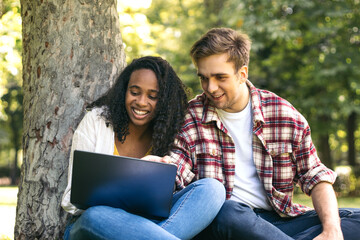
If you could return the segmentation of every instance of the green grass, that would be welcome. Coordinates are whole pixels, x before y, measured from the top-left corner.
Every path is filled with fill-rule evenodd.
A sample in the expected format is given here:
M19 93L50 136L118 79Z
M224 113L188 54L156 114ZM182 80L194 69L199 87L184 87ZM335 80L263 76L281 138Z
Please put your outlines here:
M0 205L11 205L16 206L17 202L17 198L18 188L16 187L0 187Z
M0 187L0 240L10 240L14 239L14 236L15 216L17 200L17 196L18 188L16 187Z
M340 197L342 198L338 198L338 202L339 208L360 208L360 197ZM313 207L312 201L311 198L304 194L297 194L295 195L294 196L294 202L297 203L311 207Z

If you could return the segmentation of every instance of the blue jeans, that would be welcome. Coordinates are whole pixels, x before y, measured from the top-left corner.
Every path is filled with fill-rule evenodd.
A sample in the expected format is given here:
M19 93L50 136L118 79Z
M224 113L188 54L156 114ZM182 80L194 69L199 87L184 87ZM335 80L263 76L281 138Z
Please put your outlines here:
M173 204L171 209L169 218L160 221L146 218L127 212L121 209L104 206L98 206L89 208L79 217L75 221L71 221L67 226L64 235L64 239L108 239L139 239L143 240L150 239L168 240L177 239L190 239L200 232L210 224L221 208L225 200L225 188L220 182L214 179L206 178L197 181L191 184L184 189L174 194L173 199Z
M286 240L293 239L302 240L313 239L322 232L322 225L315 211L309 211L300 216L292 218L282 218L274 211L268 211L260 209L252 209L248 206L244 204L230 200L226 200L218 215L208 227L193 239L202 239L210 240L219 239L223 240L227 239L256 240ZM341 220L341 226L345 240L360 239L360 209L352 209L339 209L339 213Z

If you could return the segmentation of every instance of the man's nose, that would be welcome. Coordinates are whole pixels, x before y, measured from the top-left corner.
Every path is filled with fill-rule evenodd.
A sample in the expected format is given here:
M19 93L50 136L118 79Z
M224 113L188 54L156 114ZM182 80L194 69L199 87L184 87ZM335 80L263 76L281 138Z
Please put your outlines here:
M210 78L208 82L208 85L207 90L209 93L213 93L218 89L218 85L216 80L212 78Z

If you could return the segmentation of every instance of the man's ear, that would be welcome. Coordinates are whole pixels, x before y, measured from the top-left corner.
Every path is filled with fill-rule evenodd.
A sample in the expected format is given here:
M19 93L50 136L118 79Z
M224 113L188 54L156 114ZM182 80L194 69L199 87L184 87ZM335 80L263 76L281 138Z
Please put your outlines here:
M248 67L245 65L243 66L239 69L238 74L240 77L241 84L242 83L246 82L246 81L248 78Z

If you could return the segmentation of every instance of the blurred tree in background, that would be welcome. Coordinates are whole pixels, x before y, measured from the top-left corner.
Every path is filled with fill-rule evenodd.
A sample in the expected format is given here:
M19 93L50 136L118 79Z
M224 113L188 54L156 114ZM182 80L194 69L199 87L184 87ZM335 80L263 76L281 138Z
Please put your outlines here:
M120 17L120 26L124 42L127 62L136 57L147 55L159 55L167 59L173 66L187 86L191 88L193 96L201 91L194 67L189 56L190 46L211 27L229 27L246 32L251 37L253 44L249 69L249 78L257 87L270 90L287 99L305 116L313 130L312 134L322 161L328 166L333 168L339 165L349 165L359 170L360 132L359 120L360 108L360 71L358 67L360 60L360 0L329 1L283 0L270 1L264 0L222 0L178 0L174 1L158 0L142 0L134 1L118 0L118 10ZM12 85L20 86L21 69L20 64L21 35L20 33L19 2L14 0L1 1L0 44L0 90L2 97ZM7 115L4 110L5 103L2 99L1 105L0 150L0 166L7 159L15 157L9 150L15 148L9 141L11 133Z
M23 101L22 84L22 69L21 58L22 44L20 6L20 2L12 0L0 1L0 124L0 167L5 170L0 171L0 178L4 176L10 176L12 185L16 184L16 178L19 176L18 161L22 156L18 157L21 151L21 141L22 131L23 111L22 107Z

